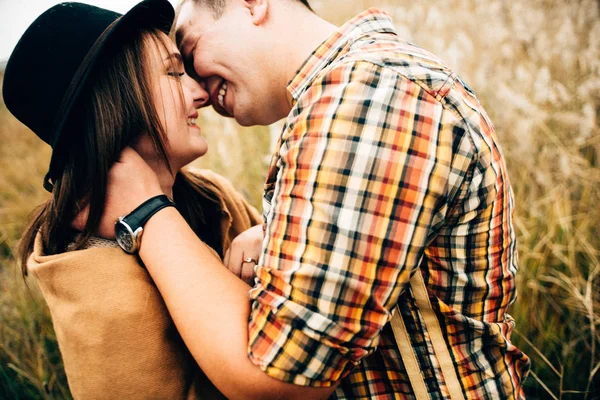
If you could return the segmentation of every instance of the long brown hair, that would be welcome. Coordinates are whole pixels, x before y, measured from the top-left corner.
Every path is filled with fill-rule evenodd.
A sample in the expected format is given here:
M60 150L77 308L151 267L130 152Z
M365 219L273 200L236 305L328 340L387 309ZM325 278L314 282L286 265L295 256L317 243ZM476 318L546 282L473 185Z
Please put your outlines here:
M19 251L23 275L27 275L27 260L33 249L37 234L41 234L44 254L55 254L65 251L74 240L74 249L80 249L97 230L104 208L109 170L123 149L134 142L142 134L148 134L157 153L170 169L166 149L168 142L153 101L151 73L147 59L151 53L150 46L157 45L167 49L166 36L156 29L132 33L124 40L114 46L92 72L94 76L72 115L79 116L70 121L66 129L74 130L73 139L60 151L64 156L62 174L54 179L51 199L37 208L21 240ZM200 186L190 175L178 173L173 187L174 199L180 212L201 239L213 248L222 256L222 236L219 223L215 218L221 215L220 204L210 188ZM83 231L79 234L71 228L72 221L85 206L89 206L89 216Z

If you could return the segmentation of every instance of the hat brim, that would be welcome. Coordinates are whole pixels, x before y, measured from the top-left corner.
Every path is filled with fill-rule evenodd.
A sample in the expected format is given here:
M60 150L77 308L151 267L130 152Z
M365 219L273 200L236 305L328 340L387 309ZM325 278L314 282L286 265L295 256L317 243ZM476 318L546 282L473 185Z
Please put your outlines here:
M96 42L77 72L64 98L58 115L61 116L55 122L54 129L55 133L54 140L51 144L53 151L50 162L48 177L55 178L59 169L61 154L64 147L60 145L68 138L64 131L66 125L71 120L74 109L80 98L86 89L86 84L94 74L95 67L109 48L125 36L143 29L156 28L169 35L176 14L171 4L166 0L146 0L139 3L122 16L117 19L107 28Z

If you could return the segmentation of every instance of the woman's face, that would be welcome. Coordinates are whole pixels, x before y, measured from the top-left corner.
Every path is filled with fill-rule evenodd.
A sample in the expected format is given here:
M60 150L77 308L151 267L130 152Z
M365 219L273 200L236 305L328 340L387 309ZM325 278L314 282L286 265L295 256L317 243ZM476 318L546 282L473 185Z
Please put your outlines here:
M173 173L206 153L208 146L201 134L201 129L195 124L198 116L197 108L204 106L208 100L208 94L203 86L185 74L181 56L176 47L166 35L162 34L165 47L154 41L150 41L148 58L150 75L150 85L153 91L152 96L157 113L167 138L167 142L165 148ZM148 135L143 135L134 147L146 161L156 160L158 156Z

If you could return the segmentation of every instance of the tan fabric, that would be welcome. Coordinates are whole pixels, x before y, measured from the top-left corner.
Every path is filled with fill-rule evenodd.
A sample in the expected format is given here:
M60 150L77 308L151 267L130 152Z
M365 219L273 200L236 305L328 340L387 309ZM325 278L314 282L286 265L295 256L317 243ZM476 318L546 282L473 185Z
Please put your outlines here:
M72 395L76 399L212 399L222 397L200 370L184 345L151 278L135 256L128 255L118 248L105 248L99 247L47 256L41 254L41 239L38 235L34 251L28 262L29 271L35 276L50 310ZM222 200L224 211L221 229L225 232L224 249L228 248L232 238L244 230L260 222L259 214L243 200L227 181L213 173L205 171L194 171L200 184L209 184Z
M240 233L248 228L257 224L262 224L262 218L255 208L249 205L247 201L236 191L229 181L217 174L209 170L203 170L195 168L186 169L191 173L191 177L195 177L194 184L205 187L211 187L221 200L223 209L225 214L222 220L221 230L224 232L223 249L229 248L232 240Z
M454 364L451 357L438 320L432 307L422 275L421 270L418 269L408 283L413 294L417 306L423 317L423 321L431 340L434 351L438 360L440 369L449 392L450 400L463 400L464 398L460 382L454 368ZM392 330L416 399L421 400L430 399L423 374L419 367L414 349L411 344L409 334L398 306L396 306L391 321Z

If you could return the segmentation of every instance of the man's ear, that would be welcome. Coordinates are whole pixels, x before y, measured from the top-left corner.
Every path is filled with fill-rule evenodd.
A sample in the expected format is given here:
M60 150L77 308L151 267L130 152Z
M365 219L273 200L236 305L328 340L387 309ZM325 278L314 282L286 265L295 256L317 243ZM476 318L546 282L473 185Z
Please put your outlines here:
M252 21L254 25L258 26L263 24L266 20L268 16L270 4L270 0L245 0L250 10L252 17Z

